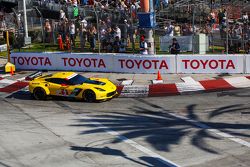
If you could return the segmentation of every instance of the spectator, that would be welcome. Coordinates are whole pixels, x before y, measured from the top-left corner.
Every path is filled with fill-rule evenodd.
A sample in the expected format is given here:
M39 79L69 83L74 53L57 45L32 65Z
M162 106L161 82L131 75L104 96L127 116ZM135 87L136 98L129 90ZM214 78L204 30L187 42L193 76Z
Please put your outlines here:
M242 17L242 20L243 24L248 24L249 23L249 19L248 14L246 11L245 13Z
M136 7L135 2L132 2L132 3L130 7L130 11L132 19L136 19L137 15L136 17L137 12L136 14L137 10Z
M218 20L219 24L221 24L223 20L224 17L226 17L225 12L225 10L221 9L220 8L218 15Z
M167 21L165 28L164 26L165 31L165 35L168 36L173 36L174 34L173 28L175 28L168 22Z
M50 43L51 42L52 28L50 23L48 19L47 20L46 18L44 27L45 33L45 41L46 43Z
M148 45L146 41L145 42L145 37L143 34L140 38L140 53L146 55L148 54Z
M133 51L135 50L135 41L136 35L135 34L135 30L131 23L131 21L128 21L128 24L126 24L127 28L128 38L127 42L128 40L128 46L131 42Z
M100 20L100 28L99 26L100 32L99 31L100 35L100 39L101 45L101 50L105 51L106 50L106 46L107 42L106 37L107 29L106 31L107 27L106 24L104 21Z
M125 53L126 51L127 43L126 39L122 38L120 42L120 46L119 51L121 53Z
M162 3L164 8L166 8L167 7L169 2L168 1L170 0L162 0L163 2Z
M233 50L233 26L229 26L228 33L228 48L229 52L233 52L234 48Z
M246 54L250 54L250 40L248 40L246 44L245 50Z
M96 41L95 37L97 33L95 26L91 25L93 26L89 26L91 27L89 28L87 36L88 36L88 42L90 43L90 47L91 51L95 51Z
M114 38L118 37L120 41L121 37L121 32L120 28L116 25L113 31L114 31Z
M220 28L219 26L220 30L220 34L221 40L222 40L224 44L224 48L226 49L226 44L227 32L227 28L226 17L223 17L221 21Z
M75 25L73 21L71 21L69 28L70 37L70 41L74 48L75 46Z
M180 36L181 34L181 27L177 24L175 24L174 27L174 36Z
M87 39L87 22L84 18L81 22L79 31L80 43L81 51L84 51L85 46Z
M64 20L66 17L66 15L64 11L62 10L60 10L60 20Z
M114 40L112 32L112 28L110 27L108 27L106 33L105 37L106 43L106 51L108 52L112 52L113 50L113 44Z
M176 38L173 38L173 41L171 46L169 46L170 52L172 54L179 54L180 52L180 46Z
M83 0L81 1L82 5L87 5L88 4L88 0Z
M216 14L214 10L211 10L211 12L209 16L209 18L211 26L212 27L214 28L214 24L216 23Z
M115 53L119 53L120 47L120 39L117 35L115 38L115 40L113 44L113 49Z
M94 5L94 0L88 0L88 5Z
M182 30L182 35L184 36L188 36L190 34L189 31L187 23L183 23L185 24L180 28L182 28L181 32Z
M74 4L73 13L74 18L78 17L79 13L79 9L78 9L77 5Z
M206 23L205 28L205 33L208 38L209 42L209 46L213 45L212 44L213 37L212 28L209 23Z
M233 40L234 51L235 53L239 53L239 50L241 46L242 32L242 30L239 24L240 23L236 23L236 24L233 30L233 38L234 42Z
M71 1L73 5L73 6L77 7L78 3L77 0L73 0Z

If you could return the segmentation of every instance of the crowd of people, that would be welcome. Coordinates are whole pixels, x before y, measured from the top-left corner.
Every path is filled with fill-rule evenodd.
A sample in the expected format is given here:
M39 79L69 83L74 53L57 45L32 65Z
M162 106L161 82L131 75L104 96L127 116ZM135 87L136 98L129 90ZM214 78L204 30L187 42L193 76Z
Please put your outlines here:
M71 2L74 7L73 14L74 18L72 19L68 18L66 13L62 8L60 11L60 15L59 22L53 22L46 18L44 26L45 36L45 42L49 43L53 40L55 40L55 36L61 37L64 44L70 47L63 47L66 49L79 48L80 46L81 51L86 50L86 43L89 43L90 48L91 52L96 50L96 40L100 40L100 46L102 52L115 52L117 53L126 52L127 46L131 44L132 48L135 49L136 28L134 28L133 23L136 16L134 12L140 8L135 6L136 1L120 1L117 3L113 1L107 5L106 1L95 1L95 5L101 5L101 9L103 14L98 21L98 26L95 22L87 20L82 13L77 10L77 1L73 1ZM112 17L105 15L105 10L110 10L109 6L116 7L120 9L120 13L123 13L123 15L119 21L115 23ZM75 40L79 39L80 43L77 47ZM103 5L106 4L106 6ZM67 44L70 43L70 45Z
M213 40L218 40L215 36L216 32L218 31L220 35L220 39L223 44L224 50L226 50L228 43L228 48L230 52L235 53L239 53L240 49L244 49L246 53L249 53L250 35L250 22L247 11L243 13L241 18L239 18L236 20L228 19L227 17L227 13L226 9L221 9L217 10L211 10L211 12L208 16L205 24L204 24L200 26L193 25L190 23L181 23L179 24L175 22L168 22L164 25L165 35L168 36L174 36L176 37L181 36L185 36L196 35L200 33L206 34L209 40L209 46L213 45Z
M134 52L136 46L135 43L139 43L140 51L143 45L144 47L144 54L150 44L145 41L145 36L141 36L141 30L136 27L138 22L137 13L141 9L140 5L140 1L132 0L116 0L112 1L104 0L40 0L41 5L49 3L56 3L68 6L68 5L72 5L73 9L72 13L72 17L65 8L61 8L58 20L45 19L43 28L45 36L44 41L47 43L58 41L62 41L64 47L59 48L64 50L79 49L83 51L89 50L93 51L97 50L97 40L100 44L101 52L114 53L125 53L130 46ZM200 33L206 34L209 40L209 46L212 46L215 39L219 37L225 50L228 48L230 52L237 53L242 49L244 49L246 53L249 53L250 47L250 23L248 13L244 12L239 20L232 20L228 19L228 13L227 9L223 8L221 9L212 9L205 22L194 25L190 22L163 21L164 26L161 28L166 36L175 37L173 44L178 41L178 36L187 36L196 35ZM97 8L99 12L98 20L89 19L85 14L81 13L79 9L84 5L88 5ZM158 1L154 1L156 7L162 5L167 6L170 1L164 0L160 0ZM118 12L120 16L118 21L114 19L114 14L110 16L106 13L112 14L112 10ZM2 28L4 25L4 20L2 19L1 26ZM218 32L219 36L215 36L216 32ZM176 50L179 52L179 45Z
M66 46L71 46L64 49L68 49L80 48L81 52L87 50L86 45L88 42L91 51L96 51L96 40L100 40L101 50L103 52L114 52L118 53L119 52L126 52L127 45L131 44L132 48L136 47L135 46L136 30L132 25L132 21L124 19L124 24L120 25L114 24L112 23L111 18L108 17L104 20L99 20L99 24L98 26L99 32L97 29L97 25L93 23L88 21L83 17L79 15L74 20L70 20L66 18L66 16L62 10L61 13L60 22L52 22L48 19L45 20L44 28L45 34L45 42L50 43L55 40L55 36L61 37L63 42ZM76 39L81 42L78 44L76 43Z

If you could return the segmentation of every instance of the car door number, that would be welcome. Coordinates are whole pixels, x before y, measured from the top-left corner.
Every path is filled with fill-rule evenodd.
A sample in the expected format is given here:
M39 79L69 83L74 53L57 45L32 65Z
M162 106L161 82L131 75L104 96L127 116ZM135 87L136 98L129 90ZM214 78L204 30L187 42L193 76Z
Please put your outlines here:
M63 96L68 96L68 91L65 89L60 89L56 91L56 95Z

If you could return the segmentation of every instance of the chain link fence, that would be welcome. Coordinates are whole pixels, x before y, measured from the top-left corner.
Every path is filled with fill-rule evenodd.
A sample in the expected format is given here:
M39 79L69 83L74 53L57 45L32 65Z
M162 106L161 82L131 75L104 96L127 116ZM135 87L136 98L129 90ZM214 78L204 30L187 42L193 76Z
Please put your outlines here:
M24 30L22 11L17 9L11 14L5 15L0 19L1 25L4 20L8 25L5 27L1 26L2 37L1 41L4 41L4 31L7 29L13 31L13 39L11 40L14 48L20 51L26 51L47 52L54 51L77 52L123 53L140 53L140 35L145 34L145 30L138 28L138 21L136 15L131 9L123 10L116 8L105 8L101 3L93 6L74 6L70 4L50 3L43 3L40 1L33 1L28 10L27 16L29 35L32 39L32 44L28 46L23 46ZM170 54L169 49L172 44L172 39L176 38L180 45L180 49L182 53L199 53L201 45L206 53L248 53L250 48L249 43L250 34L249 19L245 20L243 16L249 12L248 8L235 5L233 6L228 3L221 5L215 5L211 6L207 1L193 4L189 1L182 2L165 5L161 5L155 10L157 25L154 29L154 45L149 43L147 47L154 46L155 54Z

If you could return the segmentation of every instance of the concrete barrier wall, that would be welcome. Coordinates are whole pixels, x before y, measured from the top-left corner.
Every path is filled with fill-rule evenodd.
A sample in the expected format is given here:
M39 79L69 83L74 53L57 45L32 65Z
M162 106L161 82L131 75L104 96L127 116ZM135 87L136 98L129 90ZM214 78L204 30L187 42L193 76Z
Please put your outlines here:
M249 75L250 71L250 54L248 55L244 55L246 56L245 59L245 73L248 73Z
M25 70L48 70L71 71L82 71L105 72L135 73L143 73L147 74L152 73L157 73L159 69L161 73L209 73L250 73L250 55L156 55L141 55L119 54L98 54L86 53L82 54L58 53L17 53L11 53L11 62L16 65L16 69Z
M177 58L177 73L244 73L244 55L178 55Z

